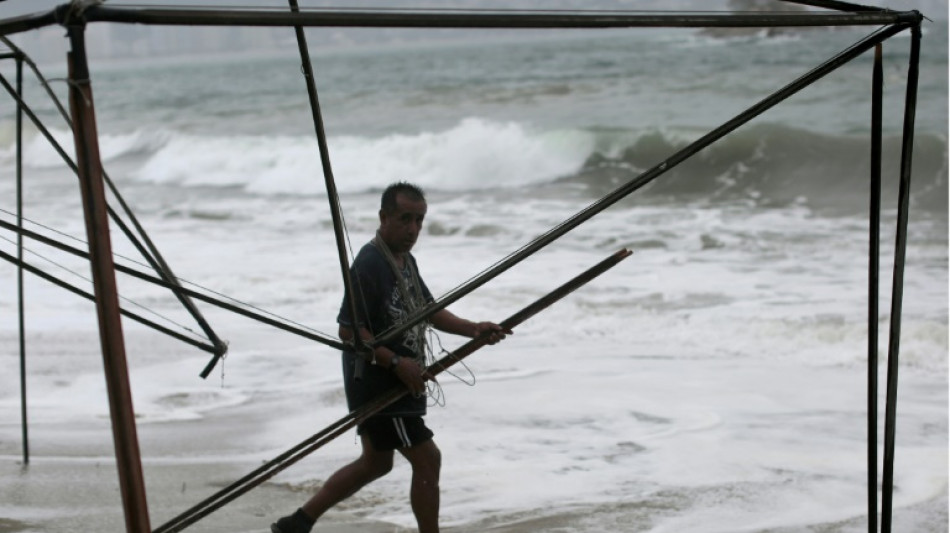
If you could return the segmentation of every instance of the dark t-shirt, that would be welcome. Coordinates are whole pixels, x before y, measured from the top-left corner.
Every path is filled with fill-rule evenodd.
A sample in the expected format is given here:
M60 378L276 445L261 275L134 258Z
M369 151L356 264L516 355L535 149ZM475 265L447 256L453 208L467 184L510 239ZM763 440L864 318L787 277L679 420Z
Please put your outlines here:
M351 267L352 286L357 295L356 302L360 325L367 328L374 336L378 336L407 315L394 273L380 250L372 243L366 243L359 252ZM344 350L342 357L344 380L348 408L352 411L373 400L381 394L402 383L389 368L365 363L361 379L356 380L354 376L357 354ZM426 412L427 397L416 398L407 394L378 414L390 416L423 416ZM399 356L414 358L421 350L421 341L410 330L385 345ZM337 320L339 324L352 329L353 325L348 304L348 295L345 295ZM421 294L427 303L434 299L420 276ZM414 257L407 253L407 259L416 265ZM409 269L404 269L403 276L409 276Z

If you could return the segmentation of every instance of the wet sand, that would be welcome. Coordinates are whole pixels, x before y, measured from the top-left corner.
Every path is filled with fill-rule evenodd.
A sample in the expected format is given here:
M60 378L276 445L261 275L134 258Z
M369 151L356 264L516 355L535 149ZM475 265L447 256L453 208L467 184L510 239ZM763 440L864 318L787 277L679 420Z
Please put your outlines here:
M38 457L27 467L4 460L0 477L0 491L3 495L2 514L8 517L0 521L0 532L60 532L125 531L124 518L115 466L104 461L64 459L51 460ZM150 521L154 529L230 481L226 475L233 470L232 465L188 464L161 465L147 464L143 467L146 477ZM275 485L265 484L186 529L197 532L219 532L268 531L269 524L288 509L299 496ZM384 527L377 528L370 524L350 524L330 516L323 526L325 531L393 531ZM203 483L194 479L206 479Z
M109 419L99 418L78 423L31 423L29 427L30 461L26 466L23 461L20 421L5 421L0 426L0 533L117 532L126 530ZM273 415L273 405L263 402L259 409L242 408L240 419L227 408L199 420L138 424L138 434L150 523L154 529L241 478L278 453L271 450L264 451L244 439L249 428L261 428L265 417ZM312 487L303 488L288 486L276 478L257 486L184 530L212 533L269 532L269 525L280 516L293 512L307 497ZM405 528L363 519L348 510L332 510L313 531L384 533L406 532Z
M29 465L24 466L21 458L6 456L0 460L0 533L125 531L123 510L115 462L111 457L54 457L34 455ZM249 472L254 465L229 462L151 461L144 459L143 464L150 521L154 529ZM304 494L279 484L264 483L186 529L195 532L268 532L270 523L278 517L291 511L305 498ZM374 533L407 531L395 526L361 520L347 514L330 512L315 531L363 532Z

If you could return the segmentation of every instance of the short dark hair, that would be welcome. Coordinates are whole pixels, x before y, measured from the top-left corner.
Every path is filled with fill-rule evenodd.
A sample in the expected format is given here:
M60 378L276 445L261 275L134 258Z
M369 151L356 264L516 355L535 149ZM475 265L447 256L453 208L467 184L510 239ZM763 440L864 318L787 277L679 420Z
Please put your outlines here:
M382 194L381 199L381 210L388 212L394 211L397 207L397 194L403 194L415 201L425 201L424 193L421 188L413 184L406 182L397 182L389 185Z

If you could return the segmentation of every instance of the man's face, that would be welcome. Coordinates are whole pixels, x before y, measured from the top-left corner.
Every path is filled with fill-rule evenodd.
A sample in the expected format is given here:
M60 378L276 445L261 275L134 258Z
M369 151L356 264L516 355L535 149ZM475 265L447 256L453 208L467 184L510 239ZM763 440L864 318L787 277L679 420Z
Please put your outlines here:
M415 244L421 230L427 207L425 200L415 200L405 194L399 193L396 197L396 209L392 212L380 211L380 224L379 233L383 240L394 254L400 254L409 252Z

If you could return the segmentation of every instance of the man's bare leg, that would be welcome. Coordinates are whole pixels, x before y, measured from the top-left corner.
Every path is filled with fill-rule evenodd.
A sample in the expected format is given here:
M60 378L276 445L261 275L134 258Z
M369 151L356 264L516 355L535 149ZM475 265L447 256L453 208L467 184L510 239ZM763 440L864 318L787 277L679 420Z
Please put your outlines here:
M303 511L313 519L317 519L333 506L346 499L371 482L385 475L392 470L393 462L393 451L378 451L373 448L367 436L362 434L361 438L362 448L362 454L357 460L341 468L332 475L327 480L316 494L302 506Z
M409 448L399 449L400 453L410 462L413 471L410 495L412 508L416 518L420 533L439 533L439 515L440 495L439 482L441 463L441 452L432 440L427 441Z

